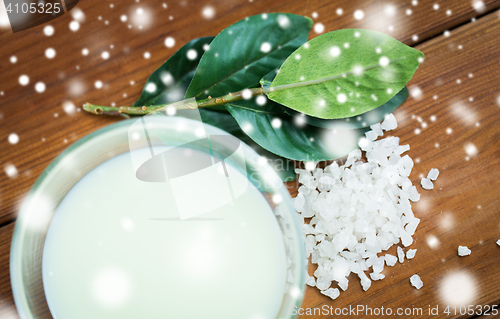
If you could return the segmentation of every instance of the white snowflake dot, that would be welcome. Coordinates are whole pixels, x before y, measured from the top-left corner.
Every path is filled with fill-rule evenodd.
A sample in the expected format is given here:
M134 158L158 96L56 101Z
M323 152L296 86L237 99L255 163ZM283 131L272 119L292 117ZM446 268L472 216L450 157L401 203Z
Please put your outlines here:
M89 54L89 50L87 48L83 48L85 49L82 49L82 55L87 56Z
M271 51L271 47L272 48L270 43L268 42L263 42L260 47L260 51L264 53L267 53Z
M126 22L128 19L127 15L121 15L120 19L122 22Z
M363 19L365 15L363 11L361 10L356 10L354 13L354 18L357 20L361 20Z
M150 82L146 85L145 90L146 92L150 93L154 93L157 89L157 87L155 83L151 82Z
M474 9L475 10L479 12L480 12L484 11L485 7L485 6L484 2L479 0L480 1L474 1L472 4L472 5Z
M343 14L343 9L342 8L338 8L336 11L336 14L340 16L341 15Z
M48 37L53 35L55 31L53 26L49 25L48 25L46 26L45 26L43 30L44 34L44 35L48 36Z
M252 91L248 89L246 89L242 91L242 95L243 99L247 100L251 98L252 96Z
M99 80L96 80L94 84L95 88L100 89L103 87L103 82Z
M337 101L340 103L345 103L347 100L347 96L343 93L341 93L337 95Z
M8 138L8 142L13 145L18 143L19 141L19 137L16 133L12 133L10 134L9 134Z
M384 10L387 15L392 16L396 13L396 10L394 6L390 5L386 6L385 10Z
M55 57L56 56L56 52L55 49L51 48L47 48L45 51L45 54L46 58L51 59Z
M212 19L215 15L215 9L213 7L209 6L205 6L202 11L202 14L204 18L208 19Z
M362 74L364 70L363 69L361 66L355 66L353 69L353 74L358 75L358 76Z
M267 99L265 95L259 95L256 99L256 103L261 106L266 104L267 103Z
M39 93L43 93L45 91L46 87L46 85L42 82L37 82L35 85L35 91Z
M279 129L281 127L282 123L281 119L278 118L274 118L271 122L272 127L276 129Z
M187 54L187 58L190 60L195 60L197 58L198 54L196 50L192 49L188 50Z
M76 110L76 106L70 101L64 101L62 105L62 107L66 114L70 115L74 114Z
M172 37L168 37L166 38L164 43L166 47L171 48L175 45L175 39Z
M16 167L12 164L8 164L4 166L4 170L6 174L9 178L14 178L18 176L18 171Z
M69 29L74 32L78 31L80 27L80 23L78 21L74 20L72 21L71 21L69 25Z
M101 54L101 58L105 60L109 59L110 55L108 51L103 51Z
M17 57L13 55L13 56L10 57L10 61L13 65L14 64L17 62Z
M29 84L29 77L26 75L21 75L18 80L21 85L25 86Z
M314 31L318 34L320 34L324 32L325 28L323 24L321 23L316 23L314 26Z
M330 54L334 57L338 57L340 55L341 51L339 47L335 46L330 49Z
M379 64L384 67L388 65L389 65L390 60L389 59L388 57L384 56L382 56L379 60Z
M143 56L145 59L149 59L151 56L151 54L150 53L146 51L147 52L144 52Z

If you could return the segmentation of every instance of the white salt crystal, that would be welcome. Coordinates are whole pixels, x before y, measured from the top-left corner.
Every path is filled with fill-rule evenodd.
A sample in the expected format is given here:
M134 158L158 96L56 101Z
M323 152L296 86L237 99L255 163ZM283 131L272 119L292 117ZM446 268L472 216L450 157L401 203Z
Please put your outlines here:
M414 164L412 159L407 155L400 155L410 149L408 145L399 145L399 138L393 137L376 140L386 130L391 130L397 127L396 118L391 114L385 118L382 124L373 124L369 132L358 143L361 148L350 152L346 161L341 167L335 162L325 168L297 169L299 184L298 195L293 204L300 213L299 217L303 220L310 217L309 223L302 226L306 237L305 250L312 263L318 265L313 277L306 276L307 284L318 288L324 294L336 299L341 291L330 287L333 281L337 282L339 288L345 291L348 287L348 276L352 271L358 275L363 290L369 290L372 280L380 280L385 277L382 273L384 265L393 266L399 261L404 263L405 253L401 246L397 246L397 257L389 254L378 258L379 253L400 242L407 248L413 241L413 236L420 220L413 215L410 201L418 201L421 197L409 177ZM414 258L416 249L411 249L405 254L408 259ZM360 161L364 150L367 162Z
M342 279L338 281L338 286L344 291L346 291L348 287L348 279L344 277L343 279L342 277Z
M392 113L390 114L385 116L385 118L381 125L381 128L386 131L395 130L393 129L397 128L397 122L395 117Z
M340 295L340 291L336 288L330 288L328 289L320 292L323 294L331 298L331 299L335 299Z
M411 285L418 289L419 289L423 286L423 282L422 281L418 275L415 274L410 277L410 281Z
M406 253L406 258L409 259L413 259L415 256L417 249L409 249Z
M394 152L395 154L400 155L405 152L409 150L410 148L410 147L407 143L406 145L402 145L398 146Z
M383 257L378 257L373 265L373 271L376 273L381 273L383 270L384 266L384 262L385 258Z
M404 258L405 256L404 251L399 245L397 248L397 253L399 262L402 263L404 262Z
M331 281L327 280L323 278L319 278L316 283L316 287L320 290L324 290L328 289L331 285Z
M364 291L366 291L370 288L371 284L371 280L368 278L364 272L365 271L359 271L357 274L360 279L361 284Z
M387 265L387 266L391 266L391 267L395 265L398 259L397 257L390 254L386 254L384 257L385 261Z
M380 280L385 278L385 275L381 274L382 273L378 273L372 272L374 273L370 273L370 276L373 281Z
M333 261L332 265L333 273L333 279L339 282L349 275L350 271L349 265L345 259L343 258L337 258Z
M420 194L418 192L416 187L415 186L411 186L409 189L409 199L414 202L415 202L419 201L420 197Z
M413 236L418 225L420 221L420 219L416 218L414 218L409 221L409 222L405 227L406 232L410 235Z
M407 247L412 244L413 240L411 236L403 229L401 228L399 231L400 236L402 243L405 247Z
M425 190L429 190L433 189L433 185L432 181L428 178L422 178L421 180L421 184L422 188L427 189Z
M376 135L377 133L377 137L379 136L383 136L383 133L380 122L372 125L371 124L370 128Z
M372 130L365 132L365 134L366 138L370 141L375 141L378 136L376 132Z
M303 194L299 193L293 200L293 203L295 208L298 212L302 212L303 209L305 204L305 198Z
M471 250L466 246L459 246L458 249L458 255L461 256L466 256L471 254Z
M439 175L439 170L435 168L432 168L429 172L427 176L427 178L433 181L435 181Z
M316 285L316 281L314 277L312 276L308 276L310 275L306 274L307 276L306 284L312 287L315 287Z

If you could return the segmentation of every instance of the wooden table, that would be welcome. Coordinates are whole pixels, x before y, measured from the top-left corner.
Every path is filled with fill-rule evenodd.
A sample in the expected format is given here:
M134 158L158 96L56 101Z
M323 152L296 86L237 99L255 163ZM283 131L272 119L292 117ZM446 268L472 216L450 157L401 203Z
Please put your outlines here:
M387 279L376 282L364 293L354 276L349 289L334 301L322 295L314 288L307 287L302 310L352 307L424 309L422 317L460 317L460 309L447 315L443 311L449 302L461 298L471 305L498 305L500 300L500 248L495 243L500 237L500 64L500 20L498 0L475 1L465 0L380 1L294 0L170 1L164 7L162 1L109 1L87 0L77 4L85 17L78 31L72 33L67 26L73 19L70 13L48 23L55 28L55 35L46 37L42 25L13 35L10 30L0 30L0 318L18 318L11 293L8 264L11 237L19 205L36 179L49 163L70 144L83 136L120 119L95 116L78 111L72 115L66 114L62 106L67 100L79 106L88 101L108 104L129 105L137 99L148 76L183 44L194 38L216 34L225 27L247 16L265 12L288 12L315 17L315 23L322 23L327 31L344 28L368 28L385 32L425 53L426 58L409 85L414 94L395 112L400 125L392 134L400 137L402 144L411 144L410 155L417 163L410 177L415 185L433 166L442 171L432 191L421 190L422 200L413 207L421 221L412 247L419 249L414 259L384 270ZM131 20L137 8L143 8L148 16L141 30ZM424 287L418 291L409 285L409 277L416 273L423 279ZM466 245L473 251L470 257L457 257L458 245ZM202 17L202 9L211 5L216 15L210 19ZM19 173L10 179L3 169L12 163ZM17 80L22 73L29 76L30 84L22 87ZM17 133L20 141L14 146L7 141L10 133ZM168 35L175 39L175 47L167 48L163 42ZM37 93L33 85L40 81L45 83L46 91ZM358 9L365 11L365 18L357 21L352 14ZM44 53L48 47L56 50L55 58L47 59ZM439 307L439 316L429 316L428 307ZM331 314L318 314L300 318L332 318ZM96 80L104 82L101 90L93 87ZM478 154L468 153L471 144L475 146ZM124 13L129 18L126 23L119 20ZM109 52L109 59L103 59L101 53ZM17 57L17 63L9 62L12 55ZM88 49L89 55L81 55L84 48ZM151 58L143 57L148 51Z

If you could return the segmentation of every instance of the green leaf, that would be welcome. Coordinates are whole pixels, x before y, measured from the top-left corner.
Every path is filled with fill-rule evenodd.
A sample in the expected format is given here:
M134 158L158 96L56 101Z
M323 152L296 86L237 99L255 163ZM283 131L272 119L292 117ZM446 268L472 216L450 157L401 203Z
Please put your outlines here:
M266 150L285 158L302 161L318 161L334 159L344 156L357 147L360 139L368 129L362 128L353 130L331 129L325 129L300 123L300 119L284 115L279 105L271 101L267 102L265 106L259 106L254 99L226 104L226 108L231 114L249 137Z
M145 85L141 96L134 104L134 106L145 106L165 104L176 102L182 100L187 89L192 79L205 48L210 44L214 37L203 37L191 41L186 44L180 49L150 76ZM194 49L198 56L194 59L188 59L187 52Z
M281 157L266 150L261 147L245 134L231 114L224 112L212 111L214 110L199 109L203 122L217 127L236 137L251 147L258 154L268 159L268 163L277 173L283 181L290 181L295 180L296 175L294 168L293 162L285 158ZM181 117L182 115L182 111L180 111Z
M307 124L319 127L331 129L354 129L366 127L382 121L386 115L391 113L401 105L406 100L409 95L408 89L405 86L401 91L396 94L392 99L380 106L372 110L357 116L341 119L321 119L310 116L304 116L305 121ZM301 113L282 106L285 112L291 115L301 116Z
M193 40L186 44L148 78L145 89L149 83L154 83L158 89L154 92L150 93L144 89L141 96L134 106L145 106L172 103L182 100L189 84L191 82L200 59L205 45L210 43L214 37L206 37ZM229 113L208 109L199 109L200 115L204 123L217 127L235 136L253 148L258 154L270 159L269 164L273 166L284 182L285 181L294 180L296 176L292 164L286 159L277 156L267 151L259 146L246 135L235 120ZM191 118L192 110L178 110L176 116ZM192 60L187 58L187 52L193 48L198 54L196 59ZM161 81L168 73L172 77L173 81ZM288 163L288 165L274 165L280 163Z
M306 17L291 14L277 13L263 14L249 17L230 26L221 32L212 42L209 49L202 57L193 79L186 93L185 98L195 97L200 100L209 96L217 97L257 85L262 77L272 70L280 66L286 58L306 41L313 21Z
M421 52L406 45L385 34L374 31L358 29L344 29L323 34L309 41L294 52L283 64L269 89L276 89L267 94L270 99L299 112L322 119L335 119L352 117L369 111L387 102L397 93L403 89L416 70L423 56ZM287 85L287 89L284 89L283 85Z
M405 101L409 95L406 85L402 90L397 93L392 99L380 106L372 110L357 116L340 119L322 119L310 116L304 115L305 123L318 127L333 129L355 129L369 126L383 120L386 115L391 113ZM269 88L277 73L278 73L278 69L277 69L270 72L261 79L260 82L262 88ZM303 116L303 113L294 110L280 104L275 103L280 106L286 114L293 116Z

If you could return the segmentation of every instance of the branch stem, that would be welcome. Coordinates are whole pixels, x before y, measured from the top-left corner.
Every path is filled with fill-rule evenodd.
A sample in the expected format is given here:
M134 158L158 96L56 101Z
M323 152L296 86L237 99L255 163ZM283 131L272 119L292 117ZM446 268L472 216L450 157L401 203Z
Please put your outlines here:
M245 89L234 93L230 93L221 97L213 98L209 96L207 99L201 100L196 102L198 108L208 107L212 106L223 105L227 103L250 98L254 96L295 88L318 84L346 77L352 75L357 75L368 70L382 66L379 64L375 64L356 71L352 71L324 78L300 82L282 85L266 88L259 88ZM117 116L140 115L144 115L155 112L161 109L171 106L177 110L190 108L193 104L185 103L164 104L148 106L125 106L115 107L94 105L90 103L85 103L82 108L89 113ZM387 62L392 63L404 59L407 57L401 57Z
M188 109L189 103L185 104L178 103L172 104L164 104L148 106L123 106L115 107L95 105L90 103L85 103L82 108L88 112L99 115L107 115L116 116L125 114L132 115L144 115L155 112L170 105L174 106L176 110L184 109ZM197 107L200 108L220 105L250 97L267 93L263 88L254 88L252 89L247 89L233 93L230 93L221 97L215 98L210 97L203 100L197 101Z

